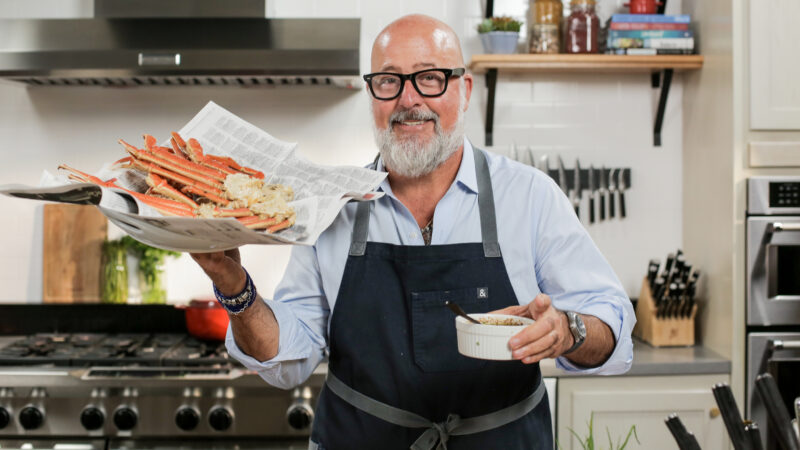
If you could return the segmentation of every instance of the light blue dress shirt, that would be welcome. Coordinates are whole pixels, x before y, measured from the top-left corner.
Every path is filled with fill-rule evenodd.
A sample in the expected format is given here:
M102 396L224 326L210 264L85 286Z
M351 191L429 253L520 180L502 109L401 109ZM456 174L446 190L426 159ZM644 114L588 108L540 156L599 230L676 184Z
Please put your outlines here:
M528 304L540 292L550 295L555 308L596 316L609 326L616 338L616 346L611 356L602 366L589 369L577 367L563 357L557 358L556 365L565 370L609 375L624 373L630 368L633 356L631 332L635 323L633 308L617 277L576 216L570 202L552 179L537 169L495 154L486 153L494 192L499 244L510 280L519 304ZM348 203L314 246L295 246L283 278L276 289L274 300L264 300L274 313L280 327L279 352L272 360L261 362L243 353L236 344L229 327L226 343L229 353L272 385L288 389L305 381L326 355L328 330L348 255L357 204ZM472 145L465 139L462 161L454 182L436 207L431 245L481 242L476 176ZM393 194L387 178L379 187L387 194L375 202L370 218L369 241L406 245L424 245L420 230L412 214ZM384 170L381 159L377 170Z

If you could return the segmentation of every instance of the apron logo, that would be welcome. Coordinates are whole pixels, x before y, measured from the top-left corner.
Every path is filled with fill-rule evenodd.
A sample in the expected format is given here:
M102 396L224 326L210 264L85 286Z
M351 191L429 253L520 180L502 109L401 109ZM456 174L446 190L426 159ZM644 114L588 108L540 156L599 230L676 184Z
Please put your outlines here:
M477 298L481 299L485 299L488 298L488 288L484 287L480 288L477 288Z

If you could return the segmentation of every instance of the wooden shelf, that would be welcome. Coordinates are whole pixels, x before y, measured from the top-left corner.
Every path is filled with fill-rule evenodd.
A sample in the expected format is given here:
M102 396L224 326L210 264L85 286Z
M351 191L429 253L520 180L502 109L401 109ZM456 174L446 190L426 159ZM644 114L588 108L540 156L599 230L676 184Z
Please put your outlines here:
M473 56L468 68L474 73L484 73L491 69L498 69L511 72L553 71L566 72L593 72L597 71L614 72L644 71L649 72L667 69L673 69L677 71L701 69L705 58L701 55L618 55L596 54L479 54Z
M495 95L498 71L518 73L553 72L613 73L646 72L651 73L651 83L653 88L661 88L658 107L653 127L654 146L661 146L661 131L666 103L673 74L676 71L696 70L702 68L704 59L702 55L619 55L597 54L479 54L473 56L468 68L475 74L485 74L487 90L488 90L485 129L485 145L489 146L493 145L493 128Z

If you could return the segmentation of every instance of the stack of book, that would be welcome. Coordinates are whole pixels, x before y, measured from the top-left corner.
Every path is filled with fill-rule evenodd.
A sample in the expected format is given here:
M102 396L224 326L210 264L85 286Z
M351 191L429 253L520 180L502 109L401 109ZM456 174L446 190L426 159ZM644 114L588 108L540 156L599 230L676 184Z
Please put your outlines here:
M695 43L693 32L689 28L691 19L689 15L640 14L614 14L609 21L606 53L635 55L678 54L693 54Z

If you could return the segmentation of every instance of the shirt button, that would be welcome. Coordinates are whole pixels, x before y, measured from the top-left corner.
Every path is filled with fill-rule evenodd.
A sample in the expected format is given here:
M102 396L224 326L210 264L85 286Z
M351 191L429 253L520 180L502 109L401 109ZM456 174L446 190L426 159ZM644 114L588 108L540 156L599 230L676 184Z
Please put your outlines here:
M412 232L412 233L409 234L409 238L414 239L416 239L418 235L417 234Z

